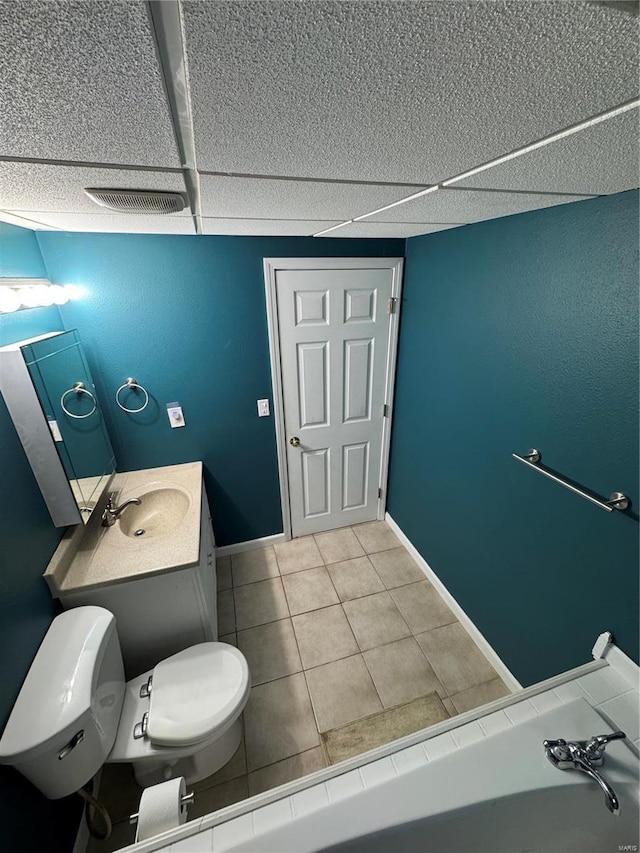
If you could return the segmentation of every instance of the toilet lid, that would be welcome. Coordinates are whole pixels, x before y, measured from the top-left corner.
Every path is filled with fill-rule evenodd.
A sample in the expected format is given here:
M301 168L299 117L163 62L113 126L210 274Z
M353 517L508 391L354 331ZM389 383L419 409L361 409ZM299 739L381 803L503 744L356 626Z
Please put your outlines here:
M154 669L146 736L155 744L170 746L193 744L207 738L215 729L220 728L239 714L248 696L249 688L249 672L246 659L238 649L225 643L209 642L190 647L162 661Z

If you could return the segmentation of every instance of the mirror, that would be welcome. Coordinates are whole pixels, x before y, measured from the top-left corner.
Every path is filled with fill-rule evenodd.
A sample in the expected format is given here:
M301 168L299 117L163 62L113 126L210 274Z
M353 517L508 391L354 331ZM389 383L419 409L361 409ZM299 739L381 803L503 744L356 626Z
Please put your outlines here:
M13 344L0 350L0 388L56 527L87 521L115 466L115 459L91 374L76 330L53 333Z

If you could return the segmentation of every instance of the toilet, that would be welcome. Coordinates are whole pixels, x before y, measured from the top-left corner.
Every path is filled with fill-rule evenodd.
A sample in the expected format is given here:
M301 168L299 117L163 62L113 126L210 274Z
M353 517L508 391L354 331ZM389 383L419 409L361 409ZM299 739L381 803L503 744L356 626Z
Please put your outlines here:
M249 697L250 679L247 661L239 650L225 643L209 642L194 645L167 658L142 675L126 682L114 615L101 607L82 606L64 612L53 620L28 673L0 741L0 764L12 765L51 800L67 796L86 784L105 762L132 763L137 781L143 788L182 775L189 784L213 774L229 761L240 744L242 734L240 716Z

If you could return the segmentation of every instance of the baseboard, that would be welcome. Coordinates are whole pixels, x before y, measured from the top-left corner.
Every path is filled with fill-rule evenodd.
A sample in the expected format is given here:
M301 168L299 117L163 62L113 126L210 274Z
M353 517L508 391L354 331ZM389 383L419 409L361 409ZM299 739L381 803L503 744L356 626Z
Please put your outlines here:
M219 547L216 548L216 556L221 557L242 552L266 547L286 541L284 533L280 533L247 541Z
M479 649L488 660L501 678L512 692L523 689L522 685L511 672L496 652L448 590L413 544L389 514L386 512L385 519L387 523L429 580L466 630Z

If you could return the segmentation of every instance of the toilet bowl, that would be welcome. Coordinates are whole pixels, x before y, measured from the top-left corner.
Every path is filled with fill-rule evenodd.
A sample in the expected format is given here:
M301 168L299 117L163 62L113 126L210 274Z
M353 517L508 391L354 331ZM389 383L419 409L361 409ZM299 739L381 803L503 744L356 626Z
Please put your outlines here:
M153 669L125 683L121 651L113 615L103 608L87 606L65 611L53 621L35 657L0 740L0 763L12 765L52 800L66 796L86 784L105 762L131 762L137 781L144 787L181 775L191 784L216 772L233 756L241 740L240 716L249 696L250 679L247 661L239 650L225 643L209 642L192 646L160 662Z

